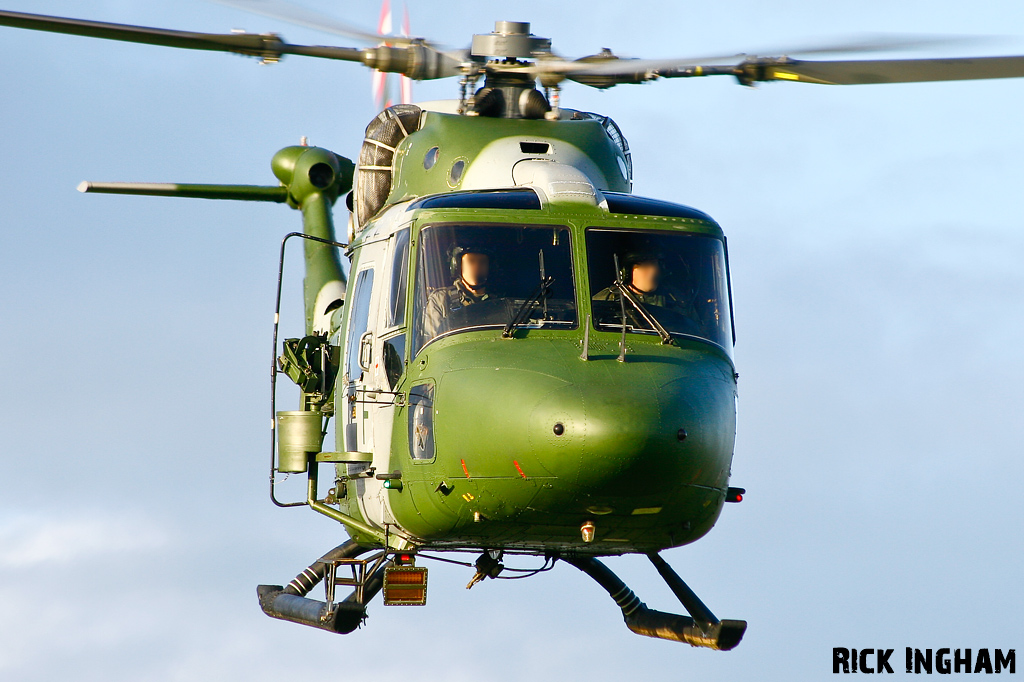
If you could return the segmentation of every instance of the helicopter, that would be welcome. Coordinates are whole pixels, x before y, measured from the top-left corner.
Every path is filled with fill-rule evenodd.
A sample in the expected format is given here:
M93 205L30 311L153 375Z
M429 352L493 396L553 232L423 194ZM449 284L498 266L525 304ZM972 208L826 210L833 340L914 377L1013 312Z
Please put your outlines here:
M301 410L277 416L277 471L308 474L312 493L306 504L346 524L355 539L299 576L292 592L268 590L260 595L270 614L333 629L363 620L366 595L422 552L473 548L482 550L479 575L496 570L497 552L556 553L614 591L620 590L595 557L634 552L656 555L658 549L695 540L709 530L726 499L741 495L726 487L735 378L729 355L732 334L724 237L708 217L696 210L629 194L629 156L622 135L608 119L560 107L556 81L546 94L526 84L523 72L553 82L563 73L600 83L674 74L665 63L616 65L610 56L573 65L552 59L529 65L538 45L532 42L528 54L502 52L495 44L509 39L534 41L526 26L503 23L481 41L505 66L481 67L482 89L471 80L455 105L383 112L379 127L407 132L397 144L368 133L367 159L352 165L323 149L290 147L274 159L274 171L283 186L262 188L87 184L85 190L279 201L301 207L307 224L307 337L286 342L277 369L302 385ZM647 471L642 478L643 496L623 521L620 505L637 495L604 490L601 483L554 493L565 497L543 503L544 479L568 479L568 473L550 471L542 445L516 446L517 429L498 436L488 427L478 438L511 443L503 472L496 457L478 461L480 445L457 435L455 423L474 426L492 389L500 395L503 414L528 391L525 381L506 384L481 370L533 372L523 358L555 343L557 338L573 355L538 355L541 365L565 367L575 387L587 383L578 373L592 371L628 385L639 383L612 372L645 372L684 356L698 359L703 375L677 374L675 379L710 382L695 393L657 397L658 421L675 406L697 402L708 414L679 419L656 447L706 449L719 469L716 480L696 486L714 492L708 515L658 505L659 497L685 498L650 486L663 476ZM430 298L462 265L451 265L455 244L473 245L494 264L504 255L501 309L483 323L462 320L441 331L413 326ZM675 276L678 291L696 286L709 309L669 323L629 292L630 253L640 250L660 256L646 261ZM720 634L742 626L714 619L663 564L658 564L692 618L650 616L657 625L630 623L632 599L623 608L630 628L716 648L730 648ZM935 64L883 63L870 78L886 78L914 66L913 78L1016 75L1020 58ZM822 79L821 66L774 61L747 61L715 69L683 64L678 75L730 75L742 79L762 74L784 80ZM541 416L554 457L616 421L598 422L560 405ZM486 158L478 141L460 156L446 157L450 140L468 138L489 126L488 140L516 129L513 147L497 166L513 175L497 182L473 164ZM305 599L306 582L337 581L324 573L343 564L373 569L357 582L357 597L339 606ZM350 238L344 247L315 240L336 241L325 205L345 194L355 175ZM595 395L617 394L626 402L607 406L614 416L648 404L665 382L641 395L623 395L623 385L593 391ZM324 417L347 420L335 452L324 452L316 441ZM563 510L572 522L542 523L546 539L536 540L517 518ZM347 291L326 247L345 248L352 258L353 294ZM549 130L562 125L590 131L584 157L565 156L574 139ZM336 489L321 501L316 484L319 463L336 465ZM687 252L674 241L680 233L719 242L721 250ZM371 284L395 281L407 297L401 310ZM400 189L404 199L373 207L381 175L390 175L388 198ZM453 392L475 396L461 405L441 393L475 372L482 377ZM383 553L370 564L347 564L354 552L377 545ZM625 440L636 441L656 431L638 415ZM373 153L391 146L409 167L374 160ZM622 462L613 462L615 487L635 477ZM601 311L591 295L609 286L618 292ZM436 505L435 520L421 521L420 499ZM525 430L541 401L535 400L517 424ZM613 475L587 470L577 459L575 477ZM424 44L410 45L410 53L432 54ZM529 501L519 501L516 486L526 486ZM391 313L404 313L409 323L397 324ZM438 132L432 125L467 126ZM571 296L558 288L574 283Z

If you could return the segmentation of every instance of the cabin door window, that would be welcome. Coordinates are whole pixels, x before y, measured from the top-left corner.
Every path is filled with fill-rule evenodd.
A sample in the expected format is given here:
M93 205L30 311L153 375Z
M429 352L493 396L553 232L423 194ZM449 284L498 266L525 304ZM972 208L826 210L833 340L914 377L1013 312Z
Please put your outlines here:
M372 267L358 271L353 293L351 297L352 309L346 342L345 380L346 384L345 427L345 450L350 451L361 451L370 445L369 420L365 414L368 409L365 396L367 384L371 380L373 334L369 327L370 313L374 276Z

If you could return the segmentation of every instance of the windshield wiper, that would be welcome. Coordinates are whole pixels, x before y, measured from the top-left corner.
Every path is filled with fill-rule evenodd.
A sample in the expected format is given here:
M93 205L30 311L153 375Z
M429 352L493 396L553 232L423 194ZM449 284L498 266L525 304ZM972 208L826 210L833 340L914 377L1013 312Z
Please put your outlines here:
M510 338L516 328L524 324L533 308L543 299L546 303L548 292L554 281L553 276L546 276L541 282L532 295L527 299L523 303L518 309L513 317L505 326L502 335L505 338Z
M619 278L613 282L613 286L619 291L621 297L632 305L640 314L642 318L656 330L661 337L663 344L671 344L672 340L671 334L657 320L644 304L640 302L628 288ZM623 328L625 330L626 320L622 319Z

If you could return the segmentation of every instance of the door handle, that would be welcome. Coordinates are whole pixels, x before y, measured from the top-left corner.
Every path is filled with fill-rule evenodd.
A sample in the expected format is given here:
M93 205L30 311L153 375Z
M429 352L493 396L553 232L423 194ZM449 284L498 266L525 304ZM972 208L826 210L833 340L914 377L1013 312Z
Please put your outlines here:
M365 372L369 372L372 359L372 353L373 331L367 331L360 337L358 360L359 367Z

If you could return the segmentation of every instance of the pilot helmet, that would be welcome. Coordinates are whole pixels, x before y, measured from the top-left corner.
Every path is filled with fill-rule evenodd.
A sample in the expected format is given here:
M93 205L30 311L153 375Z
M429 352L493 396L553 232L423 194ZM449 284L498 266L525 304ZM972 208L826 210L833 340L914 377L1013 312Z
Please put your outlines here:
M627 252L622 261L622 266L630 270L636 265L642 263L656 261L664 268L663 256L660 252L649 249L644 249Z
M452 276L457 278L461 276L461 272L462 256L467 253L477 253L485 255L489 258L493 259L493 250L481 245L473 244L457 245L450 250L450 268Z
M657 250L651 249L636 249L628 252L623 256L620 262L621 274L622 281L627 283L632 281L633 268L638 264L650 262L657 262L663 271L666 269L663 254Z

